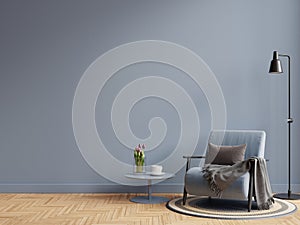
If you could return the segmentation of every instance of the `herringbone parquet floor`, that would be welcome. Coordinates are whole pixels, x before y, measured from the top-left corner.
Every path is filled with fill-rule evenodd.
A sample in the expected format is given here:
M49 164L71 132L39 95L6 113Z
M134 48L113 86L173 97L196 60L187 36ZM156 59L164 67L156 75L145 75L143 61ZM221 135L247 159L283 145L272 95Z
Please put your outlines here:
M0 194L0 224L3 225L93 225L110 225L114 224L123 225L158 225L162 224L169 225L194 225L198 224L209 225L243 225L247 224L268 225L300 225L300 211L287 216L277 218L257 220L221 220L198 218L178 214L168 210L164 204L147 205L132 203L128 199L136 195L130 194ZM172 198L180 196L177 194L163 195ZM300 207L300 201L292 201L299 207Z

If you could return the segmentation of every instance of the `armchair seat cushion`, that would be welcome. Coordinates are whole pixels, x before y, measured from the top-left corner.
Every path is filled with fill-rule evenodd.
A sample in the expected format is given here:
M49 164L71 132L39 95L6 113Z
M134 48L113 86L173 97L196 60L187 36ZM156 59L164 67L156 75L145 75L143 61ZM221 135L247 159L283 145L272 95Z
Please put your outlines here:
M202 168L203 167L193 167L188 170L185 176L185 188L188 193L193 195L204 196L217 197L215 193L211 190L208 184L208 181L203 177ZM248 197L249 185L250 175L251 174L247 173L237 179L234 183L225 190L223 191L222 196L223 199L247 199Z

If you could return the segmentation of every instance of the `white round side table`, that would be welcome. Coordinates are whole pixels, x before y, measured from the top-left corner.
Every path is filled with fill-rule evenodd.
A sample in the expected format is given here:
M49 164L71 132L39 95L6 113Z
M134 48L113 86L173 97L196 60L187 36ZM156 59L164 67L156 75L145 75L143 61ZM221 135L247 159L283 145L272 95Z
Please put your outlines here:
M148 173L130 173L125 175L125 177L132 179L145 180L147 181L148 189L148 191L147 196L137 196L130 199L130 201L137 203L148 204L154 204L166 202L169 200L168 198L159 196L152 196L152 181L155 180L162 180L169 179L175 176L171 173L164 173L160 175L151 175L151 174L147 172Z

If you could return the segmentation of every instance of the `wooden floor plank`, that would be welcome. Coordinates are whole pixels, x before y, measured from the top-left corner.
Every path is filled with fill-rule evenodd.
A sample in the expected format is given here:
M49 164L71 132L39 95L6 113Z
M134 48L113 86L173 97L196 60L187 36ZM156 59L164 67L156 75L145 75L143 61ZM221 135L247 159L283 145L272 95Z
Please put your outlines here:
M291 215L275 218L256 220L218 220L214 219L193 217L180 214L171 211L166 208L164 204L138 204L130 202L129 199L137 195L131 194L0 194L0 225L62 225L110 225L114 224L121 225L156 225L160 224L167 225L194 225L198 224L207 225L245 225L249 224L264 225L300 225L300 214L299 210ZM163 196L171 198L181 196L177 194L163 194ZM296 201L292 201L299 209L300 205L300 200Z

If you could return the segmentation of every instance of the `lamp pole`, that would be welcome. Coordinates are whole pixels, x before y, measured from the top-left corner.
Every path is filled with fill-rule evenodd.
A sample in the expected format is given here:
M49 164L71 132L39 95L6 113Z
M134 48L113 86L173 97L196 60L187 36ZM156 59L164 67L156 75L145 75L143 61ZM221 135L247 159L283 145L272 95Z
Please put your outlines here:
M283 54L279 54L279 56L284 57L286 57L288 60L288 86L288 116L287 120L288 126L288 194L287 198L290 199L291 197L291 124L293 123L293 119L291 117L291 95L290 74L290 56L288 55Z

